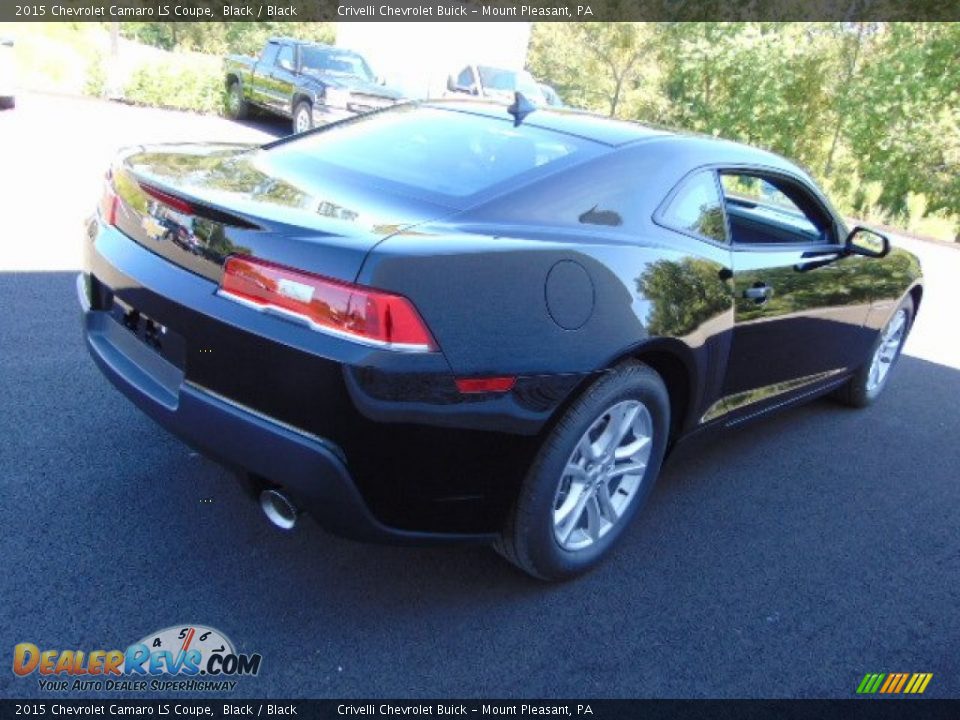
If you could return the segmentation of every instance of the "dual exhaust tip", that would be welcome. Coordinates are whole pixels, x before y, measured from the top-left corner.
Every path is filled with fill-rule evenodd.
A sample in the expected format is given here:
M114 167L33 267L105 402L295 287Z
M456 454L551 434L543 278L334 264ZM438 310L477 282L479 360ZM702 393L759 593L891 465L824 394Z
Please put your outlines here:
M300 512L293 500L281 489L271 488L261 491L259 498L261 508L268 521L278 528L285 530L293 529L298 519Z

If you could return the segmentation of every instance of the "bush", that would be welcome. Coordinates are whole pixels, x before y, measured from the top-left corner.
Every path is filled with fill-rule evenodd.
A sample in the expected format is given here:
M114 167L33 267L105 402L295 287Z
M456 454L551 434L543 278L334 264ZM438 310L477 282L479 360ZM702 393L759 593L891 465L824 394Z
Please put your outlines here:
M90 66L96 61L101 46L107 39L107 35L93 23L8 23L0 24L0 34L13 36L16 41L14 52L18 68L18 83L22 88L45 92L81 94L86 91Z
M208 113L221 112L224 101L224 85L221 65L217 59L210 63L210 57L193 55L177 56L171 55L167 57L156 57L134 69L123 89L124 99L139 104Z

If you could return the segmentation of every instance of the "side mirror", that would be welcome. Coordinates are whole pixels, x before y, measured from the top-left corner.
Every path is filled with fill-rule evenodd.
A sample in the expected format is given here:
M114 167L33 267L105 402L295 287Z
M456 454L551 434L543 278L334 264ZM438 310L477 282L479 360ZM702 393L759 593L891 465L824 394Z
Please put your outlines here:
M292 72L294 71L294 66L292 62L285 58L278 61L278 65L283 69Z
M886 236L865 227L858 226L851 231L845 240L845 250L847 254L859 255L874 258L883 258L890 252L890 242Z

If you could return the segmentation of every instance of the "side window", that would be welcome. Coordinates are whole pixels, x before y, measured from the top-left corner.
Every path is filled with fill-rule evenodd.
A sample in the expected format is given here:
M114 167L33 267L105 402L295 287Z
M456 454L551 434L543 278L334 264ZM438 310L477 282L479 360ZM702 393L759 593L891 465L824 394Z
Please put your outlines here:
M272 43L267 43L262 52L259 62L265 66L272 66L275 62L280 49L279 44L270 42Z
M732 240L735 244L821 244L834 242L833 221L812 195L797 182L776 176L735 172L722 172L720 178Z
M292 71L295 67L294 60L294 48L289 45L284 45L280 51L277 60L277 65L283 69Z
M475 82L474 73L471 67L468 66L462 70L457 79L457 85L464 88L473 89Z
M660 217L662 224L683 232L697 235L720 242L726 242L727 238L721 201L715 176L712 171L703 171L686 180Z

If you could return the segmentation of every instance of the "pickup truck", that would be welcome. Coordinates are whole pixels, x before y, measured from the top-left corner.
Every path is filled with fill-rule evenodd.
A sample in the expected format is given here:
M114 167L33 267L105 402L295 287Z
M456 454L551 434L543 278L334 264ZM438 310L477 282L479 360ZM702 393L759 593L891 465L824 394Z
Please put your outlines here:
M291 119L293 132L298 133L323 125L394 104L402 98L401 93L387 86L376 77L363 57L351 50L286 38L270 38L258 58L236 55L226 57L225 66L228 116L241 120L253 108Z

